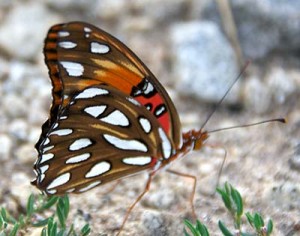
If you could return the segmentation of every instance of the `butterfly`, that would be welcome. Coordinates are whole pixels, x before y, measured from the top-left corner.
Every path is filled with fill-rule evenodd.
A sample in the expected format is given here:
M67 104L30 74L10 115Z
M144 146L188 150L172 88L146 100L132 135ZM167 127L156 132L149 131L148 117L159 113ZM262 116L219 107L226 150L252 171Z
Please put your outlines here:
M38 152L38 158L34 166L36 179L31 183L48 195L71 193L81 193L100 185L148 170L150 177L179 157L183 156L190 151L200 149L208 136L207 132L192 130L185 133L181 133L181 126L178 114L174 105L165 89L138 57L127 47L117 39L100 29L87 23L79 22L64 23L51 27L45 40L44 52L45 58L53 88L52 93L53 99L49 118L42 127L42 132L39 140L35 146Z

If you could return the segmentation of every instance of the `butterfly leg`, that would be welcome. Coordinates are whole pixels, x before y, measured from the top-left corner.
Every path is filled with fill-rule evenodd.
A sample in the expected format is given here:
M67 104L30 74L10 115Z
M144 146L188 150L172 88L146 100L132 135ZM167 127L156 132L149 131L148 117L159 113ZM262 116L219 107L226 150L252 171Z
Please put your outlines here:
M195 212L194 202L194 198L196 190L197 179L196 176L191 175L183 173L173 170L168 169L167 172L169 172L169 173L184 177L189 178L193 180L193 185L192 192L190 196L190 202L192 210L192 214L195 219L197 218L197 216Z
M123 229L128 218L131 212L135 206L149 190L150 189L150 185L154 175L156 172L154 171L149 174L147 182L143 192L142 192L134 202L128 209L126 213L125 218L124 218L121 226L117 234L115 235L118 236L120 234Z
M103 195L108 195L109 194L116 189L116 187L120 184L121 180L116 180L109 189L104 192Z
M216 184L215 185L214 192L211 194L209 195L215 195L217 187L219 186L219 183L223 169L226 159L227 155L227 150L222 146L217 144L213 145L215 144L206 144L206 148L207 147L214 149L218 148L223 150L224 152L224 154L222 162L220 168L218 172Z

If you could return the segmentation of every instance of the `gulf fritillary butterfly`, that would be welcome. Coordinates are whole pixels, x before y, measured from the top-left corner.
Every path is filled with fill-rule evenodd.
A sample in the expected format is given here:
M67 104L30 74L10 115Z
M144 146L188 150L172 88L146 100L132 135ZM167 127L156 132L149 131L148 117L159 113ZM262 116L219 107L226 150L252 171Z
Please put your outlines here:
M177 112L169 96L163 87L151 72L135 54L121 42L109 34L89 24L81 22L72 22L53 26L49 31L44 46L45 61L48 67L53 88L52 92L53 100L49 118L42 127L42 132L39 140L35 146L38 152L38 158L34 166L37 178L31 183L48 195L84 192L102 184L144 171L148 171L149 177L145 190L129 209L121 227L122 229L130 211L142 197L148 189L152 178L155 173L179 157L183 156L189 152L200 149L208 136L207 132L201 130L192 130L186 133L181 133L181 126Z
M153 174L177 158L192 150L201 148L203 142L207 137L207 133L200 131L192 131L182 134L179 118L173 103L163 87L150 71L133 52L117 39L100 29L86 23L78 22L55 25L49 31L45 42L44 53L53 87L52 93L53 100L49 118L42 127L42 133L36 147L39 155L34 167L37 177L32 183L47 194L81 193L99 185L131 175L146 170Z

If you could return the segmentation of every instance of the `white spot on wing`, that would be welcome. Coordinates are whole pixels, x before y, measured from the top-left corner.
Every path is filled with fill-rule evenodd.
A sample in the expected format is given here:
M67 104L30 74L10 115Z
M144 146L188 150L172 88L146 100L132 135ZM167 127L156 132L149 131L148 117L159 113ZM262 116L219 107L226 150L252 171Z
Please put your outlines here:
M161 106L157 109L155 111L155 116L158 117L166 110L166 107L163 105Z
M127 100L133 104L137 106L141 106L141 104L135 99L131 97L126 97Z
M54 135L63 136L71 134L73 131L72 129L59 129L61 130L57 130L50 133L50 135Z
M109 162L103 161L102 162L95 164L89 171L85 176L87 178L89 178L101 175L105 173L110 170L111 165L110 164Z
M59 33L58 31L58 36L61 37L66 37L70 35L70 33L66 31L60 31Z
M66 61L61 61L60 64L66 69L69 76L76 76L74 77L82 76L84 71L84 67L79 63L72 62Z
M41 157L41 159L39 163L40 163L40 164L45 162L53 158L54 156L54 154L50 153L46 154L43 154Z
M145 133L149 133L151 130L151 125L149 120L145 118L141 117L140 119L139 117L139 122L145 132Z
M105 95L110 93L107 90L98 88L89 88L87 89L86 89L82 92L78 94L75 98L77 99L81 99L92 98L99 95Z
M43 174L49 169L49 165L43 165L45 166L41 166L40 169L40 173Z
M75 188L72 188L66 191L68 193L74 192Z
M132 150L144 152L147 152L148 149L147 148L144 144L139 141L135 140L129 140L121 139L112 135L106 134L103 135L103 136L106 140L108 142L114 146L120 149L125 150Z
M62 116L58 119L63 120L67 119L67 116Z
M109 52L110 50L109 46L105 45L106 44L101 44L97 42L91 42L91 52L94 53L104 54Z
M55 189L51 189L53 190L47 190L46 192L49 194L54 194L58 191Z
M102 105L98 106L93 106L85 108L84 111L89 114L96 118L97 117L104 112L107 106L105 105Z
M107 116L101 119L100 120L109 124L123 126L127 126L129 125L129 121L127 117L120 111L119 110L115 110Z
M74 48L78 45L77 44L70 41L61 41L63 42L59 42L58 44L61 48L70 49Z
M87 186L80 189L79 192L84 192L91 189L92 188L100 184L101 183L100 179L99 181L96 181L92 183Z
M86 160L91 156L90 153L86 153L72 157L67 160L66 159L66 164L69 164L78 163Z
M69 173L65 173L55 178L51 183L51 184L48 185L47 190L60 186L66 183L70 180L71 174Z
M48 138L47 137L43 144L44 145L46 145L50 143L50 139Z
M44 153L52 149L53 147L54 149L54 145L46 147L44 147L43 152Z
M159 135L162 141L162 145L163 153L164 156L167 160L171 155L171 153L172 149L171 144L167 136L161 127L160 129L159 127L158 132L159 130Z
M78 139L75 141L69 146L69 150L72 151L76 151L87 147L91 145L92 143L92 141L90 139L86 138L80 138L82 139Z
M45 174L41 174L38 181L40 183L44 180L45 176Z
M122 159L123 163L130 165L140 165L138 166L146 165L150 163L151 163L152 158L150 157L127 157Z
M87 33L91 32L92 30L88 27L84 27L84 31Z
M147 83L147 87L145 91L143 92L146 94L147 94L151 93L154 89L153 85L149 82Z

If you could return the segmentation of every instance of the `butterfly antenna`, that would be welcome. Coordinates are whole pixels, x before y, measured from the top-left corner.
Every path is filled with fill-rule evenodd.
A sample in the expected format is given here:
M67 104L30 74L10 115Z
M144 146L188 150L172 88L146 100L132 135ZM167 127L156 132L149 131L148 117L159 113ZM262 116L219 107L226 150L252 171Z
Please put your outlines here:
M271 119L258 122L254 123L253 123L242 125L233 126L222 128L209 131L206 132L208 133L212 133L226 130L240 128L248 127L262 124L267 123L274 122L287 123L287 120L284 118L274 118L276 119Z
M201 131L204 128L210 119L216 111L218 108L222 103L232 88L241 77L242 75L243 74L250 63L252 61L248 60L237 77L236 78L232 83L225 93L222 97L214 107L214 108L210 114L208 116L205 121L202 125L200 129Z

